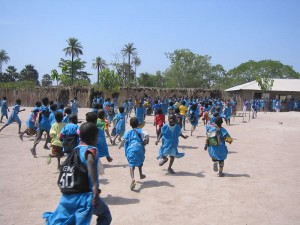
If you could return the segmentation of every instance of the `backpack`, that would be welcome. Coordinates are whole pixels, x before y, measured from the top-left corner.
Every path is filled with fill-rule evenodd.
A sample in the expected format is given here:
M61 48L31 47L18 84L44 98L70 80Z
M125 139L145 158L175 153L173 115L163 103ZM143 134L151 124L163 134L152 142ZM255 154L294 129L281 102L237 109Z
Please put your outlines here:
M80 159L80 155L79 154L80 148L76 148L67 158L63 163L61 166L59 175L57 183L60 189L63 194L72 194L89 192L90 190L89 186L88 173L87 167L83 165L83 164Z
M63 149L64 153L71 153L73 150L78 144L78 135L76 134L72 135L67 135L63 137L63 141L62 146L63 144Z
M214 130L212 131L208 131L207 133L208 145L211 146L216 146L220 144L221 143L220 138L220 131L218 130Z

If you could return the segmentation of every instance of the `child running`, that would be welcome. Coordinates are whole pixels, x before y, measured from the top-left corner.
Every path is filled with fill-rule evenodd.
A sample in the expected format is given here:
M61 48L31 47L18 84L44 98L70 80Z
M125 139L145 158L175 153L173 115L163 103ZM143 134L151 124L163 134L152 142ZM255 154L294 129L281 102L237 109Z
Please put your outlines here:
M64 153L69 154L71 153L76 146L78 146L79 142L79 134L78 136L79 130L79 126L77 125L78 121L77 115L73 115L75 114L71 115L69 119L69 123L65 126L63 128L61 131L60 136L60 140L62 141L63 151Z
M130 119L130 126L133 128L127 131L126 131L124 135L122 140L119 145L119 149L124 146L125 150L125 155L129 164L130 173L131 179L130 190L134 190L136 183L134 173L135 167L138 167L139 171L140 179L143 179L147 177L142 173L142 168L145 158L145 150L144 145L148 144L149 142L149 135L145 132L141 130L143 129L138 128L138 120L135 116Z
M63 114L59 111L55 113L55 118L56 122L51 126L50 133L51 140L52 154L49 154L47 158L47 163L49 164L51 163L51 159L52 157L56 157L58 162L57 169L60 169L60 158L62 158L64 154L63 151L62 143L60 139L60 135L61 131L65 125L68 125L66 123L62 122L63 118Z
M117 137L119 137L119 141L121 141L121 138L125 131L125 118L124 107L119 107L119 113L115 115L115 116L113 120L116 124L115 126L116 132L116 134L112 142L113 145L116 145L115 140L116 142Z
M13 107L12 112L9 118L6 123L0 130L0 132L6 127L12 123L15 122L17 122L19 126L18 127L18 134L21 134L21 125L22 123L18 115L19 112L24 111L26 110L24 109L20 110L21 105L21 101L22 100L18 99L17 98L15 106Z
M95 124L86 122L80 126L80 137L81 141L79 146L74 149L74 163L67 165L68 159L63 163L58 184L61 190L62 194L58 207L54 212L44 212L43 217L46 221L46 225L61 224L79 224L86 225L90 224L93 214L97 216L97 225L109 225L112 219L110 211L108 207L98 195L102 192L99 188L99 184L97 168L98 159L97 154L97 150L94 146L97 144L98 130ZM71 165L72 169L69 168Z
M0 123L2 123L2 120L5 115L6 119L8 119L8 117L7 112L8 112L10 111L7 105L6 96L3 96L1 103L1 118Z
M165 115L164 115L162 110L160 108L159 110L158 108L157 113L154 118L154 125L156 126L156 130L157 138L158 139L161 133L161 129L165 123Z
M224 165L224 161L227 157L228 151L225 141L231 144L232 143L232 139L226 129L222 127L223 120L220 116L216 116L213 124L207 126L207 136L206 143L204 149L204 151L208 149L209 155L214 163L213 165L213 169L215 172L219 172L217 176L222 177L224 176L223 171ZM218 169L218 165L219 163L219 167Z
M171 114L168 119L169 124L166 124L162 127L161 134L158 139L155 143L157 145L160 139L162 138L162 145L159 151L159 155L156 159L161 159L159 163L159 167L165 164L168 160L168 155L170 158L169 166L167 171L171 174L175 174L174 169L173 171L172 167L175 157L180 158L184 156L184 153L179 153L178 150L179 136L183 137L185 139L189 137L181 134L181 129L176 123L176 116L173 114Z

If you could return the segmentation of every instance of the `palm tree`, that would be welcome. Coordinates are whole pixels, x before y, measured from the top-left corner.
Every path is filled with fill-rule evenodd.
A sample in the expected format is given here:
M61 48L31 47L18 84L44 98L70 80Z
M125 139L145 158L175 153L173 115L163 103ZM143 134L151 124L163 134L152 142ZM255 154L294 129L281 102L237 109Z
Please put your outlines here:
M10 58L7 54L5 50L0 50L0 73L2 73L2 65L3 63L7 63L10 59Z
M56 71L55 69L51 71L51 78L54 82L56 79L57 85L58 87L58 81L60 80L60 76L57 71L57 69Z
M72 37L67 40L68 46L62 50L64 51L66 56L69 55L71 56L71 85L73 85L74 74L73 65L74 57L78 57L83 54L82 49L83 48L80 42L75 38Z
M100 57L95 57L97 58L92 61L95 61L92 65L93 68L96 69L97 69L97 83L99 86L99 72L101 69L101 73L107 66L107 64L105 60Z
M135 55L133 58L132 63L134 64L135 68L135 75L134 80L136 80L136 74L137 76L136 71L137 67L141 65L141 59L137 56Z
M130 79L130 74L131 68L130 59L131 55L136 55L137 51L136 53L136 49L133 45L135 44L133 43L128 43L127 46L126 44L122 50L122 51L126 57L127 54L128 58L128 68L129 66L128 73L128 79Z
M8 75L10 80L13 81L17 81L19 77L19 73L18 75L17 70L14 66L8 66L6 70L7 75Z

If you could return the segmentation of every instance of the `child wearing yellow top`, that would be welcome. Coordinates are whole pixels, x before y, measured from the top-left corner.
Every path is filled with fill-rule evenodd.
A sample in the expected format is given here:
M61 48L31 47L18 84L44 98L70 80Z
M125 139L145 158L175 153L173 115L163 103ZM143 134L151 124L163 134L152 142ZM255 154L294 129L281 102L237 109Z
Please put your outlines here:
M187 105L186 107L186 102L184 101L182 101L181 105L179 107L179 113L182 117L182 121L183 129L186 130L185 127L186 116L188 109Z
M67 123L62 122L63 118L63 114L59 111L55 113L55 118L56 122L52 125L49 134L50 134L52 149L52 154L49 154L47 158L47 163L50 164L51 162L51 158L56 156L58 163L57 169L60 169L60 158L64 156L63 151L62 143L59 137L62 129Z

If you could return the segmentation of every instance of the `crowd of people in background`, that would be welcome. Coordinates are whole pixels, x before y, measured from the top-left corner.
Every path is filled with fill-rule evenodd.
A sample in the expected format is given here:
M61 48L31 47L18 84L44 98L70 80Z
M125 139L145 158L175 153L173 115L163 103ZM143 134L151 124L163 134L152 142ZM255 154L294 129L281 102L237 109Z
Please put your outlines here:
M60 172L59 183L63 196L56 211L52 213L44 213L47 224L53 224L57 221L69 218L73 215L72 219L90 221L92 213L97 215L99 221L106 221L105 224L110 224L111 218L109 209L99 197L99 182L95 174L101 174L102 166L101 158L105 158L108 163L112 163L113 159L110 154L108 144L116 145L120 148L124 148L130 171L130 189L134 190L136 183L134 171L137 166L140 179L147 178L142 169L145 159L145 147L150 141L148 132L143 129L146 123L146 116L153 116L153 124L156 134L155 144L162 142L158 152L158 165L162 166L169 161L168 173L172 174L176 173L173 168L174 160L184 157L184 153L178 151L179 137L190 139L197 130L202 128L198 125L203 124L206 140L202 147L208 151L213 163L213 170L217 172L220 177L224 176L224 161L227 156L227 149L226 142L231 144L232 140L227 130L222 126L223 121L230 127L231 117L237 113L237 101L233 99L223 100L219 98L177 97L163 97L146 96L138 98L133 96L120 103L117 97L106 99L99 95L93 98L90 112L86 114L85 121L78 121L78 102L76 97L66 106L55 101L51 101L46 97L37 102L29 113L25 130L21 131L21 121L18 115L21 111L21 99L17 100L8 118L9 110L5 96L1 102L1 122L4 118L8 119L0 131L14 122L18 122L18 132L20 140L23 141L24 135L35 136L30 152L34 158L37 158L37 147L41 140L45 137L43 148L51 151L47 158L47 164L51 163L52 158L57 158L57 168ZM253 119L257 116L257 112L266 110L266 103L263 98L243 101L243 113L251 110ZM68 176L74 176L70 168L78 168L85 168L82 174L89 178L75 177L71 178L85 186L87 190L83 191L73 183L69 184ZM282 109L280 99L270 99L270 110L278 112ZM299 102L292 99L287 103L290 110L299 110ZM91 210L86 211L85 217L75 218L76 211L88 206ZM64 205L78 202L80 197L84 203L73 208L73 210L65 209ZM67 159L71 157L78 157L74 165ZM104 211L99 210L95 203L101 206ZM189 128L189 136L183 134ZM67 156L66 160L61 163L61 158ZM128 122L131 129L125 129ZM76 194L71 199L70 193ZM91 130L96 131L91 134Z

